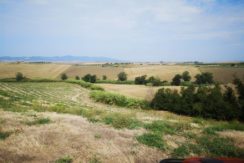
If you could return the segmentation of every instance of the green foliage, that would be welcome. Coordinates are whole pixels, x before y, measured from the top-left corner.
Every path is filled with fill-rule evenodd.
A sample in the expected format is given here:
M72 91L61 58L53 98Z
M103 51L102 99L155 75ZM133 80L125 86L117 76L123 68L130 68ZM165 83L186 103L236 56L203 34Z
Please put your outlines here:
M96 75L87 74L81 79L84 80L86 82L95 83L97 79Z
M220 88L217 84L214 88L204 87L199 87L197 91L193 85L182 89L180 95L178 92L163 88L158 91L152 101L151 106L156 109L172 111L173 112L180 114L195 116L200 116L206 118L212 118L220 120L231 120L236 118L238 119L241 111L237 103L233 99L234 97L229 95L229 92L225 93L225 96L222 95Z
M105 75L103 75L102 78L102 80L107 80L107 76Z
M196 84L210 84L214 83L213 76L213 74L208 72L205 72L201 74L197 74L195 77L196 79L195 83L196 81Z
M11 132L6 132L0 131L0 140L4 140L5 139L11 135Z
M68 76L64 73L61 74L61 79L63 80L67 80L68 78Z
M118 76L118 80L121 81L126 81L127 79L127 74L125 72L121 72L116 76Z
M144 85L147 83L146 77L148 76L144 75L143 76L139 76L135 78L135 84L139 84Z
M24 78L23 74L21 72L17 72L16 75L16 81L22 81Z
M180 74L176 74L172 80L171 84L174 85L179 86L181 83L182 76Z
M158 149L164 150L165 148L165 144L162 138L162 135L155 133L146 133L142 135L136 137L137 141L148 146L153 147L160 148Z
M152 86L158 86L162 85L162 83L160 79L156 77L152 76L148 78L147 83L151 83Z
M191 79L191 77L188 71L186 71L182 73L182 79L185 81L190 81Z
M80 80L80 77L78 76L75 77L76 80Z
M115 128L120 129L124 128L133 129L141 126L141 122L134 118L132 118L132 116L127 114L123 114L116 113L112 114L109 114L105 116L104 115L103 121L107 124L111 125Z
M149 107L148 102L141 100L130 98L127 97L119 94L109 92L101 91L93 91L90 93L90 97L94 99L95 101L100 102L111 105L115 105L123 107L134 108L140 108L145 109Z
M123 81L113 80L97 80L96 83L103 83L116 84L135 84L134 81L130 80Z
M33 125L39 125L48 124L52 121L48 118L40 118L33 121L29 121L25 123L30 126Z
M59 159L54 162L56 163L72 163L73 161L73 159L69 156L64 156L64 157Z
M208 134L216 134L217 131L231 130L244 131L244 126L241 122L235 121L231 121L233 122L227 122L216 125L211 126L204 129L204 132Z
M96 155L92 157L89 161L89 163L101 163L100 159L96 156Z
M155 133L173 134L174 134L176 130L175 130L174 126L169 124L164 121L159 120L157 121L153 121L153 122L149 124L145 124L144 128Z
M86 82L82 80L76 81L78 80L69 80L65 82L69 83L78 84L82 87L87 88L93 90L98 90L102 91L105 90L101 87L97 85L95 85L91 83Z
M195 143L191 143L187 142L188 143L183 144L174 150L171 155L175 157L184 157L188 156L193 153L199 156L200 155L207 157L242 157L244 153L244 150L237 147L236 148L232 140L227 138L221 138L216 136L210 135L212 136L202 135L204 136L197 137Z

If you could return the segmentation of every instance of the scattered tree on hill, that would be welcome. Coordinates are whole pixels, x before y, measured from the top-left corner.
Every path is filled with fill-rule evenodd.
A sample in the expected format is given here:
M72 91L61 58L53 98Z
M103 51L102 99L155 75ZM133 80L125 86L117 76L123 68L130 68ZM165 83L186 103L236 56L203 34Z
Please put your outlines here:
M81 79L87 82L95 83L97 79L96 75L87 74Z
M182 73L182 79L185 81L190 81L191 80L191 76L190 76L188 71L186 71Z
M210 84L214 83L213 76L213 74L208 72L205 72L201 74L197 74L195 77L196 79L195 83L196 81L196 84Z
M90 74L86 74L86 75L82 77L82 81L83 80L86 82L90 82L90 79L92 75Z
M181 83L182 76L179 74L177 74L177 76L176 74L172 80L171 84L174 85L179 86Z
M16 81L22 81L24 78L23 74L21 72L17 72L16 75Z
M80 77L78 76L75 77L76 80L80 80Z
M95 83L97 79L96 75L92 75L90 79L91 84L92 83Z
M152 76L148 78L147 83L151 83L153 87L154 86L160 86L161 84L161 80L157 77Z
M68 76L64 73L62 74L61 75L61 79L64 80L68 79Z
M103 80L107 80L107 76L105 75L103 75L102 78Z
M118 75L118 80L121 81L126 81L127 79L127 74L124 72L120 72Z
M135 84L142 84L142 85L147 83L146 77L148 76L144 75L142 76L136 77L135 80Z

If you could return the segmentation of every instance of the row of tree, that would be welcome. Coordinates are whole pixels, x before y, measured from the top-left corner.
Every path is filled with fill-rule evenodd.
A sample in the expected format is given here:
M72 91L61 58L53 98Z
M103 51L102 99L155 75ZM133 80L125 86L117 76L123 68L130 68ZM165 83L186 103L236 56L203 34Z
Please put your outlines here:
M220 120L227 120L238 119L244 121L244 85L239 79L235 79L234 83L238 92L238 97L234 91L231 87L226 87L223 94L219 85L215 85L215 87L201 86L197 88L193 85L186 88L182 88L181 92L174 91L169 89L160 89L155 95L151 103L152 108L171 111L180 114L194 116L200 116L206 118L212 118Z

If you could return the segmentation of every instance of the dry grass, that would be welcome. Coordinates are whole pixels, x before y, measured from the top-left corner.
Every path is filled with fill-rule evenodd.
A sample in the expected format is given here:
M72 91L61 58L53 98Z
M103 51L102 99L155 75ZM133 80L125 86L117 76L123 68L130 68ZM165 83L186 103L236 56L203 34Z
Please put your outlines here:
M129 79L134 80L135 77L143 75L152 76L156 76L163 80L171 81L173 77L177 74L181 74L185 71L189 71L190 75L193 76L194 76L200 72L199 69L193 66L189 66L173 65L138 65L137 67L127 68L124 69L127 74Z
M49 78L53 79L57 78L60 74L71 66L72 65L64 64L37 64L19 63L0 63L0 78L6 78L15 77L16 73L18 72L22 72L24 75L25 76L29 78Z
M221 67L200 67L200 70L203 72L209 72L213 73L214 79L216 81L223 83L229 83L233 81L234 77L235 76L239 78L243 81L244 81L244 68L237 68Z
M107 91L118 93L119 93L126 96L135 98L144 99L150 101L154 96L158 89L162 88L166 88L173 89L179 91L180 91L181 87L182 86L167 86L155 87L140 85L126 85L108 84L96 84L100 86L101 86Z
M32 118L31 115L0 111L2 116L7 122L4 127L5 130L19 130L4 141L0 141L0 162L8 161L9 162L20 162L24 161L33 162L52 162L66 155L71 156L74 162L88 162L96 156L97 159L102 162L116 162L120 163L143 162L159 162L159 160L166 157L166 154L154 148L151 148L138 143L134 138L137 135L143 132L139 130L117 130L107 126L106 125L90 123L80 116L76 116L53 113L36 113L35 116L48 117L52 120L52 123L40 126L31 126L25 125L22 121ZM99 135L99 139L94 136Z
M117 78L117 74L123 71L123 68L113 67L103 67L100 65L90 65L85 66L79 65L73 65L68 69L64 72L69 76L75 78L73 77L77 76L77 75L82 77L87 74L89 74L88 73L97 75L97 77L101 79L103 75L106 75L108 79L112 80L116 80Z

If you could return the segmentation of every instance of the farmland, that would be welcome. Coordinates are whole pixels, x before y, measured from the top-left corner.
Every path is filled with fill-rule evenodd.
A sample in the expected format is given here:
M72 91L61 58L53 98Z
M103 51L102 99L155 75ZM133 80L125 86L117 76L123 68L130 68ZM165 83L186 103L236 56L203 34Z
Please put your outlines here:
M96 75L100 80L104 74L106 75L108 80L117 80L117 74L124 71L128 76L128 80L134 80L138 76L147 75L148 77L153 76L160 78L163 81L171 81L173 77L177 74L181 74L185 71L188 71L192 77L192 80L195 80L194 76L202 72L209 72L213 73L215 81L223 83L231 83L235 76L244 81L244 67L231 67L209 66L205 66L183 65L161 65L157 64L153 65L147 64L139 64L117 65L113 64L109 65L97 64L82 64L60 63L56 64L52 63L39 64L35 63L0 63L0 79L5 78L10 78L15 77L16 72L22 72L27 78L38 79L46 78L47 79L58 79L62 73L66 73L70 78L75 78L76 75L82 77L88 73Z
M166 111L161 111L134 109L96 102L89 97L92 90L83 88L76 84L61 82L54 83L52 82L32 82L8 83L0 82L0 106L1 110L0 125L1 138L0 143L0 161L8 161L13 162L26 161L35 162L56 161L60 159L71 159L75 162L90 162L94 161L105 162L154 162L167 157L181 157L201 155L204 156L227 156L242 157L244 145L244 129L241 123L237 122L228 122L203 119L177 115Z

